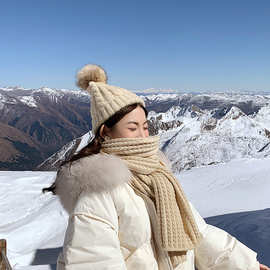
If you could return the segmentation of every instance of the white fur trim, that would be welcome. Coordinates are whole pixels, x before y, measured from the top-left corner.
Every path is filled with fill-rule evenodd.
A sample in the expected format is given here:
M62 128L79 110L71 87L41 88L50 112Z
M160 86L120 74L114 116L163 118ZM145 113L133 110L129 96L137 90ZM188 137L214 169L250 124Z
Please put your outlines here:
M127 166L118 156L102 153L92 155L85 157L71 163L71 165L67 164L61 167L57 175L56 182L56 194L59 195L61 202L64 207L68 212L72 211L79 196L82 191L97 192L110 191L120 185L129 182L132 175Z

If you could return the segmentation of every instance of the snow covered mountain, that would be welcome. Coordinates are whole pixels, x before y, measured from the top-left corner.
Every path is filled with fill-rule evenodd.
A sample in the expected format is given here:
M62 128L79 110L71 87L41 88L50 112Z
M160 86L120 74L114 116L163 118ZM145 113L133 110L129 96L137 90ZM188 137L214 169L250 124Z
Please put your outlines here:
M76 154L85 146L91 141L93 137L91 131L89 131L89 132L80 137L73 140L69 143L65 145L57 152L44 161L36 167L36 170L43 171L55 171L60 167L61 163L69 159L72 155Z
M270 156L270 148L268 147L270 140L270 131L263 126L262 123L258 122L245 114L238 107L232 107L229 112L220 119L216 119L212 117L211 112L206 112L191 119L180 117L183 122L182 128L174 133L171 137L163 141L162 149L173 163L173 168L175 172L195 167L220 163L240 158L262 157Z
M151 134L159 134L161 141L161 148L172 163L174 172L178 172L195 167L221 163L225 163L231 160L242 158L262 158L270 156L270 131L264 125L263 119L267 119L268 115L268 110L261 108L259 122L256 117L247 115L238 108L233 106L222 118L218 119L213 117L213 111L202 110L193 104L191 107L184 110L179 106L174 106L164 113L149 112L149 129ZM43 163L37 169L54 170L58 167L49 164L58 164L65 160L69 159L73 152L78 152L77 147L78 143L74 139L73 141ZM92 140L88 133L80 144L80 148L86 145ZM262 112L266 113L265 118ZM69 153L65 149L70 149Z
M270 130L270 104L269 106L265 106L260 109L257 114L254 115L254 120L255 120L260 123L260 124L264 126L269 130Z
M0 170L33 170L38 165L53 155L63 147L68 148L67 144L77 145L76 140L91 129L90 107L88 94L82 91L72 90L43 88L37 89L26 89L16 87L0 88L0 137L1 147L8 150L8 155L0 154ZM250 119L259 124L264 128L269 129L269 113L270 95L265 94L215 93L168 93L152 94L140 93L144 99L149 112L149 123L151 135L161 133L164 149L175 140L176 131L179 131L177 141L182 141L181 147L186 148L188 156L183 159L185 164L178 165L179 169L192 167L190 160L196 148L192 142L196 141L199 145L210 136L212 142L212 149L216 145L220 148L219 141L223 142L222 145L231 145L232 148L239 143L239 139L232 138L229 134L223 135L221 131L227 124L228 130L232 127L230 121L219 122L217 127L217 121L221 120L233 107L238 108ZM245 144L251 144L252 153L260 146L262 150L261 156L269 150L265 143L263 134L263 141L259 143L259 137L252 142L248 139ZM212 158L211 149L208 160L200 161L195 164L207 164L225 159L230 160L233 154L226 158L228 150L222 155L224 151L220 149L220 158ZM73 150L68 151L64 150L66 157L71 154ZM183 140L189 141L183 145ZM262 130L257 132L267 132Z

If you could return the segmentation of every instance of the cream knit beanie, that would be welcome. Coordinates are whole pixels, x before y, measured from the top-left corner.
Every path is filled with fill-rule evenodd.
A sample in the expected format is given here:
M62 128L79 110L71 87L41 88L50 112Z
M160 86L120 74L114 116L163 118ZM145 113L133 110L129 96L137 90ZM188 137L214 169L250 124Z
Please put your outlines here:
M138 103L145 107L145 104L142 98L131 92L123 88L112 86L107 84L107 77L106 73L100 66L88 64L83 67L77 74L77 85L81 88L85 90L90 94L91 98L91 106L92 128L93 133L96 134L99 127L102 124L113 115L122 108L126 106L131 104Z

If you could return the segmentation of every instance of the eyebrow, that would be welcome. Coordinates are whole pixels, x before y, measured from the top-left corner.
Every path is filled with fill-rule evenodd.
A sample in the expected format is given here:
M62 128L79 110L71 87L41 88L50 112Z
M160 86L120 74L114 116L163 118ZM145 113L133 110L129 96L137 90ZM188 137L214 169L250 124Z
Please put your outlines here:
M126 124L132 124L130 123L137 125L140 123L134 121L130 121ZM148 121L147 119L143 124L143 125L147 123Z

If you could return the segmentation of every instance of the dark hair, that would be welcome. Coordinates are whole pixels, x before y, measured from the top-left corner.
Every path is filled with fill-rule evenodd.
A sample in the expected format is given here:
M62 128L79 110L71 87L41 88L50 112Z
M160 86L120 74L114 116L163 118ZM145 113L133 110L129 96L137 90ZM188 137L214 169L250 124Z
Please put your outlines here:
M58 174L60 169L63 165L67 164L71 165L72 162L81 158L91 155L99 153L101 148L101 143L104 139L100 136L100 129L102 125L100 125L96 132L95 136L88 145L87 145L76 154L72 156L67 160L61 163L60 167L57 172L57 176ZM104 122L104 125L109 128L111 128L118 122L127 114L132 111L139 106L144 110L146 117L148 116L148 112L144 106L143 106L139 103L133 103L135 104L128 105L122 108ZM52 192L54 195L55 193L56 186L55 182L49 187L41 189L43 193L48 192Z

